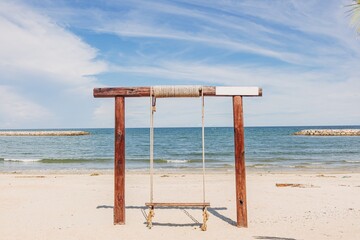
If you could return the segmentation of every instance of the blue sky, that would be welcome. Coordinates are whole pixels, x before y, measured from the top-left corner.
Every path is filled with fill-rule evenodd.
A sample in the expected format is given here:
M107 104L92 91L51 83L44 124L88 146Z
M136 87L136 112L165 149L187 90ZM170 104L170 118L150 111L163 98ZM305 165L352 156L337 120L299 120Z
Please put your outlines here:
M114 112L113 99L93 99L92 92L93 87L120 86L186 85L232 86L258 86L263 88L263 98L245 98L245 126L297 125L360 125L360 73L359 68L360 46L359 37L351 26L346 6L351 0L313 1L284 0L280 1L204 1L200 0L182 1L120 1L116 0L90 1L83 0L73 1L17 0L0 2L0 128L52 128L113 127ZM155 126L199 126L201 122L200 99L159 99ZM230 98L206 98L206 126L232 126L232 104ZM126 99L126 127L149 127L149 100L145 98Z

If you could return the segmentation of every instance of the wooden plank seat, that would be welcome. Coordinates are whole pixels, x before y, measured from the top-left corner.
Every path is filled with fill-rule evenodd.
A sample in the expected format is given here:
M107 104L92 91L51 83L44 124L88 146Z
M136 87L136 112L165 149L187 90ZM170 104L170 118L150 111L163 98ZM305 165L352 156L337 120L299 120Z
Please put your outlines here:
M199 203L200 202L194 203L182 203L176 202L178 203L170 202L172 203L166 202L154 202L152 203L145 203L146 206L149 207L149 212L147 216L147 226L150 230L152 227L152 219L154 216L154 208L157 207L167 207L174 208L179 207L198 208L202 208L203 214L203 222L201 226L201 231L206 231L207 229L207 224L206 224L209 217L209 215L207 211L207 207L211 207L209 202L205 202Z
M209 202L201 203L178 203L170 202L172 203L160 202L157 202L153 203L145 203L146 206L151 207L196 207L200 208L201 207L209 207L210 205L210 203Z

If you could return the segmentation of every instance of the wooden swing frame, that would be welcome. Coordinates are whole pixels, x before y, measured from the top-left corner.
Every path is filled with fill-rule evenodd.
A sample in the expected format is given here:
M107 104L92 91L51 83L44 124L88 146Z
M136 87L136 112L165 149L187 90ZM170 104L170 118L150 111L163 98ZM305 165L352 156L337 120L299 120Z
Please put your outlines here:
M203 96L232 97L233 101L234 140L235 164L236 210L237 208L237 227L248 227L247 214L246 187L245 155L244 134L243 105L243 97L262 96L262 89L257 87L226 87L202 86L202 92ZM125 224L125 97L151 97L151 87L115 87L113 88L94 88L93 92L94 98L115 98L115 143L114 166L114 224ZM191 204L190 207L196 207L194 203L160 203L156 206L174 206L178 207L182 204L184 206ZM206 208L208 203L199 203L199 207ZM154 202L152 203L150 207L155 208Z

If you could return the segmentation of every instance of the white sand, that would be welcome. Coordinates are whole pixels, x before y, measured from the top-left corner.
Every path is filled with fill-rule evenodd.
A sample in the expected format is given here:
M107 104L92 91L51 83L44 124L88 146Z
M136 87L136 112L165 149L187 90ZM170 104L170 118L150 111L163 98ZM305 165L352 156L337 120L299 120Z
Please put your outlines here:
M249 228L238 228L234 226L236 219L234 177L232 173L213 173L207 176L207 200L211 202L210 217L208 224L208 231L202 232L192 218L202 223L201 210L163 209L155 209L154 228L150 230L145 227L144 204L149 198L149 178L146 174L126 173L126 225L113 225L113 177L110 173L91 177L90 174L51 174L47 173L23 174L0 174L0 239L8 240L15 239L87 239L231 239L266 239L270 240L315 239L360 239L360 174L327 174L323 175L294 173L288 174L271 174L249 173L247 179ZM168 174L168 178L160 175L155 176L155 201L201 201L201 176L193 174ZM303 184L304 188L294 187L276 187L276 183L286 183Z

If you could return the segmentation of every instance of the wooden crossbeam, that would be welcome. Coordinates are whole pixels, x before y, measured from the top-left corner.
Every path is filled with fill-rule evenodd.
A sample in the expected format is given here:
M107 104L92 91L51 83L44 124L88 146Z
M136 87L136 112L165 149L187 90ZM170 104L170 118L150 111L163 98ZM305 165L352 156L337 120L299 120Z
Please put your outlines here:
M94 98L104 98L121 96L124 97L149 97L150 93L151 87L112 87L108 88L94 88L93 92ZM262 96L262 89L258 87L221 87L207 86L203 86L203 95L206 96L249 96L247 97L256 96Z

